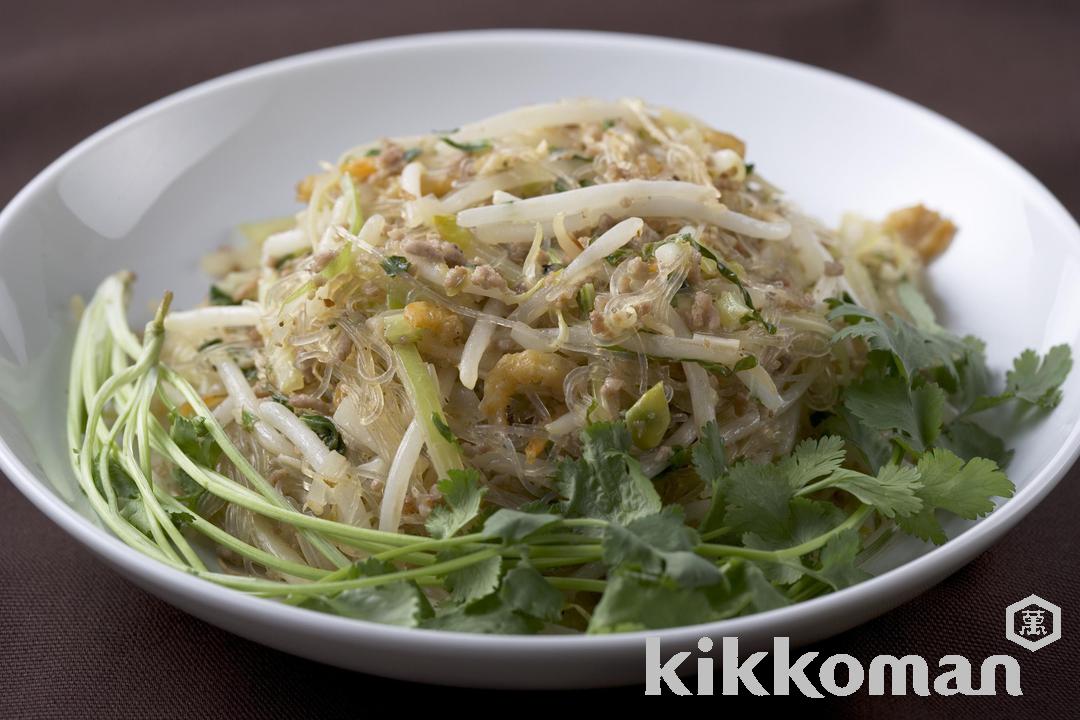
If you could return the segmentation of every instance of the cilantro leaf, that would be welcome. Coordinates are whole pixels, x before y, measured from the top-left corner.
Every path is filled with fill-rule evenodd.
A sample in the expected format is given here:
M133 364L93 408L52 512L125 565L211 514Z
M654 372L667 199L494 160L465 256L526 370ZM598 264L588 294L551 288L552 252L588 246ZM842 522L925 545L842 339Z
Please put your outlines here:
M109 484L112 486L114 494L120 499L132 499L141 497L138 488L134 481L126 471L117 457L110 454L107 461L105 470ZM100 494L105 494L104 483L105 479L102 475L99 462L95 461L91 468L94 484Z
M931 334L944 334L948 332L937 323L935 313L923 295L911 283L903 283L897 289L897 296L901 304L919 330Z
M742 536L743 545L749 548L764 550L778 550L796 546L820 536L832 530L846 518L843 511L832 503L796 497L789 505L789 516L782 526L766 533L747 533ZM783 564L762 562L759 566L768 578L783 583L791 583L798 579L806 570L798 563Z
M486 491L480 484L480 474L472 469L458 470L449 470L449 477L439 481L436 486L444 498L444 502L433 509L425 525L428 532L433 538L440 539L449 537L455 534L471 522L479 513L481 500Z
M649 479L642 472L638 461L629 454L631 439L624 423L594 423L583 430L581 437L583 447L581 459L575 460L562 460L556 472L555 487L566 500L564 504L565 514L569 517L592 517L623 524L660 511L661 505L659 496Z
M725 478L727 505L724 516L724 523L738 533L748 532L773 537L786 535L791 515L790 504L792 497L792 488L786 475L777 464L756 464L744 462L733 466Z
M1006 448L1003 440L970 420L958 419L945 425L939 438L937 445L951 451L966 461L976 457L984 457L992 460L1002 467L1007 466L1013 453Z
M700 479L712 487L712 494L708 511L700 526L702 531L707 532L722 527L725 501L721 480L727 469L727 463L725 447L716 421L709 421L701 429L698 441L694 444L691 453L695 470Z
M459 443L448 424L439 412L432 412L431 418L432 424L442 438L452 445L460 447Z
M590 633L631 631L700 623L747 613L765 611L785 606L791 602L769 579L768 574L789 569L777 563L765 568L760 564L736 559L730 563L717 583L695 588L680 586L669 578L651 576L625 564L609 576L608 586L595 610L588 629ZM791 516L784 530L788 533L787 544L796 536L809 539L833 528L844 516L842 511L832 504L797 498L790 503ZM852 531L850 536L832 540L832 549L822 552L823 564L820 570L789 568L796 579L805 571L832 583L842 584L862 577L853 567L854 553L848 543L854 538L857 553L858 535ZM659 533L660 541L671 543L667 547L683 547L687 541L667 528L668 532ZM747 535L747 546L753 546L757 542L768 544L763 538Z
M650 576L666 576L682 587L699 587L716 584L721 581L720 572L713 563L693 552L699 541L697 532L685 525L681 506L669 506L660 513L635 520L625 527L613 523L606 528L602 544L604 562L612 568L625 567L638 570Z
M492 145L489 141L483 140L476 142L466 142L456 141L446 135L439 139L451 147L467 153L480 153L491 149Z
M1063 344L1052 347L1043 358L1029 348L1013 360L1013 368L1006 373L1006 389L997 395L988 394L989 376L984 357L973 356L971 374L982 375L976 380L970 380L961 388L963 392L957 394L957 407L965 408L962 415L971 415L1000 405L1014 399L1045 410L1053 409L1061 401L1061 387L1072 367L1071 348Z
M834 536L821 551L820 560L821 566L816 573L818 577L837 590L856 584L871 577L870 574L856 567L855 562L856 557L861 548L861 543L858 533L854 530L848 529Z
M497 555L448 573L444 579L444 583L451 593L451 598L455 601L461 603L467 603L485 596L494 591L499 585L502 563L502 558ZM439 553L438 560L441 562L461 555L460 552Z
M787 476L792 489L797 489L807 485L817 479L831 474L840 468L845 458L844 440L835 436L824 436L816 440L808 438L799 443L790 454L780 461L780 468Z
M716 619L776 609L791 604L790 600L771 583L763 569L754 563L742 561L734 564L727 574L727 584L705 590Z
M841 303L832 309L828 316L829 321L844 320L853 323L837 331L832 338L833 343L848 339L862 338L871 349L891 353L898 368L907 379L919 371L942 368L951 376L956 376L955 359L964 352L963 342L937 327L921 329L895 314L888 314L887 319L852 303Z
M488 634L534 634L544 626L540 620L518 612L504 601L497 592L466 605L457 607L422 622L421 627L449 631Z
M117 500L118 513L133 526L145 535L151 536L151 519L138 488L134 480L123 467L119 459L114 456L110 455L106 464L104 478L99 465L96 461L91 468L95 486L104 495L104 484L106 480L112 488Z
M483 524L483 534L487 536L498 537L508 544L520 542L538 533L551 528L551 526L562 519L557 515L525 512L503 508L496 511Z
M216 285L211 285L209 291L209 301L211 305L228 306L239 305L240 301L235 299Z
M509 607L528 616L555 623L560 619L564 602L563 593L553 586L534 568L529 565L522 564L508 571L503 581L500 593L501 598Z
M389 256L380 262L382 268L386 274L391 277L395 277L408 271L410 267L409 261L404 256Z
M993 497L1012 497L1014 486L991 459L976 457L966 462L949 450L938 448L923 454L919 459L917 466L923 484L917 493L924 506L921 511L910 516L898 516L898 524L906 532L939 545L948 539L936 516L936 510L945 510L966 519L976 519L994 510Z
M1072 367L1071 351L1069 346L1063 344L1052 347L1042 359L1035 351L1027 349L1013 361L1013 369L1006 374L1007 392L1020 399L1044 409L1052 409L1061 401L1061 386Z
M870 505L885 517L904 516L913 514L922 509L922 501L917 494L922 485L919 472L914 466L887 464L880 469L876 477L845 469L839 470L826 481L829 487L843 490L853 495L865 504Z
M173 410L169 415L170 425L169 432L171 438L185 455L197 464L211 469L216 466L220 458L222 451L210 434L202 417L187 418ZM207 490L198 483L179 467L174 467L173 474L179 490L176 499L193 511Z
M725 446L716 421L710 421L701 428L699 439L693 446L692 455L694 467L701 479L714 487L727 468L727 464Z
M328 449L342 454L346 451L345 444L335 424L331 418L314 413L304 413L299 416L300 420L319 436Z
M823 427L827 432L839 435L845 438L848 444L848 451L854 449L871 472L876 472L891 460L892 448L881 432L870 427L852 415L848 410L841 406L823 423Z
M993 497L1012 497L1015 487L993 461L985 458L974 458L966 462L947 450L935 449L919 458L918 468L924 486L919 494L926 503L967 519L976 519L994 510Z
M417 627L425 616L431 613L430 606L414 584L400 581L374 587L345 590L332 597L323 597L311 598L301 605L306 608L361 620L405 627Z
M182 530L192 524L195 518L191 513L185 512L169 512L168 515L171 521L178 529Z
M204 418L197 416L189 419L174 410L169 414L170 426L170 437L184 453L196 463L205 467L212 468L217 464L222 451L210 434L209 430L206 426Z
M967 412L975 412L971 408L978 402L992 394L992 378L985 355L985 343L972 336L967 336L963 340L966 349L956 364L957 376L955 387L949 388L947 384L942 385L950 390L950 401L953 406Z
M850 386L845 390L844 407L856 418L874 430L899 433L904 444L919 452L933 445L939 434L943 420L946 397L944 391L936 383L928 382L912 389L904 378L896 376L870 376Z
M590 619L587 632L593 634L656 629L704 623L715 617L707 596L700 591L678 587L669 582L655 580L628 573L619 573L608 580L608 584Z

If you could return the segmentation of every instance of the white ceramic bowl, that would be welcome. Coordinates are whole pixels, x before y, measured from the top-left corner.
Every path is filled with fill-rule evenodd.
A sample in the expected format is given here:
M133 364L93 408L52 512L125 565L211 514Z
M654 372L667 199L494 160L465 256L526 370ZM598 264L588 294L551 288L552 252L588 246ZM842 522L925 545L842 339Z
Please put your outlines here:
M637 97L687 110L748 140L750 159L804 208L834 223L847 208L873 215L919 200L946 211L962 229L953 247L931 273L947 324L987 339L992 363L999 370L1023 347L1045 348L1062 341L1080 348L1080 228L1047 190L1008 157L949 121L878 89L816 69L743 51L670 40L594 33L496 31L406 37L325 50L241 71L176 94L117 122L74 148L38 176L0 215L0 467L37 507L121 573L153 594L220 627L279 649L340 666L404 679L479 686L567 687L642 681L644 634L597 637L489 637L392 628L318 614L242 595L166 568L120 543L94 521L68 467L63 432L67 358L72 332L69 301L74 293L89 294L105 274L126 266L140 275L134 307L142 307L168 287L178 292L178 307L195 302L206 289L196 261L241 222L291 212L293 182L339 151L365 139L451 127L517 105L576 96ZM783 635L804 643L850 628L907 600L947 576L996 541L1043 498L1076 458L1080 444L1080 371L1065 387L1065 400L1051 416L1010 438L1017 451L1009 472L1019 489L1016 496L975 527L951 525L955 539L933 551L912 540L897 543L875 561L884 574L850 589L781 610L707 625L659 632L665 652L690 647L701 636L739 635L746 647Z

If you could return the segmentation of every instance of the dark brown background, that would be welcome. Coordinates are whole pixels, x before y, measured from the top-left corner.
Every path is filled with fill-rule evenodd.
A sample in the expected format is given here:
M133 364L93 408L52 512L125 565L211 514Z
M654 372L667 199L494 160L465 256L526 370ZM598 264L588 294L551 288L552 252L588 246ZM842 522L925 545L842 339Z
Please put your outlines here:
M1039 176L1076 216L1080 206L1080 4L1044 1L872 2L865 0L758 0L752 3L669 0L470 2L396 0L384 3L193 0L174 3L128 0L65 3L5 0L0 9L0 202L5 202L42 167L84 136L145 103L223 72L301 51L369 38L429 31L498 26L579 27L670 35L760 50L829 68L887 88L936 110L986 137ZM445 712L515 712L524 696L421 687L352 674L301 660L240 640L182 614L119 579L39 515L10 484L0 479L0 717L316 717L361 715L373 699L402 702L392 712L409 712L425 699L442 700ZM1080 698L1076 668L1080 659L1080 631L1073 623L1080 593L1076 562L1080 474L1074 469L1048 499L1000 544L927 594L876 621L812 648L826 654L849 652L866 662L875 654L917 652L932 660L952 652L977 660L994 653L1015 654L1022 665L1025 698L870 698L864 695L812 702L812 709L850 717L1077 717ZM1003 608L1033 591L1065 607L1065 638L1033 655L1003 640ZM549 694L566 709L577 701L636 698L641 688L597 692L593 696ZM730 708L733 698L716 698L712 708Z

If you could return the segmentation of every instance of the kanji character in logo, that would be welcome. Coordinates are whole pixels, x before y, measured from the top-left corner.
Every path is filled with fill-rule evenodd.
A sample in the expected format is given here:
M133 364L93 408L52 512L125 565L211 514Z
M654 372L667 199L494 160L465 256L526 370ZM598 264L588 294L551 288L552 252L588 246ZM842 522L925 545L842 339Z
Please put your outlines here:
M1031 608L1022 610L1022 626L1019 632L1021 635L1030 636L1041 636L1046 634L1046 628L1044 624L1044 616L1045 610L1040 608Z
M1061 607L1033 594L1008 606L1005 613L1005 635L1008 640L1030 651L1036 651L1060 639L1062 635Z

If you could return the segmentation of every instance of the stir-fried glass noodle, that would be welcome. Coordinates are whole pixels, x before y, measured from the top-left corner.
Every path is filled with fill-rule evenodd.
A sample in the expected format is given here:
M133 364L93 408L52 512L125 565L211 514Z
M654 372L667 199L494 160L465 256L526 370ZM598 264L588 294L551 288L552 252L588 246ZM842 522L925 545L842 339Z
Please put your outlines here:
M956 228L938 213L916 204L874 221L849 216L836 231L801 213L748 161L744 142L686 115L632 101L577 100L517 109L443 134L387 139L354 148L297 186L303 209L286 219L242 227L245 242L214 252L203 263L213 282L206 305L171 311L167 298L141 338L127 328L128 273L108 277L83 313L72 364L69 435L83 489L109 528L134 547L170 565L229 586L327 612L396 624L482 632L599 632L698 622L775 607L842 587L866 575L858 567L895 529L943 542L938 513L981 516L1012 488L998 467L1008 459L1003 445L975 423L977 413L1007 400L1050 408L1070 363L1068 347L1020 356L1004 391L990 391L980 343L942 330L919 293L925 266L949 246Z

